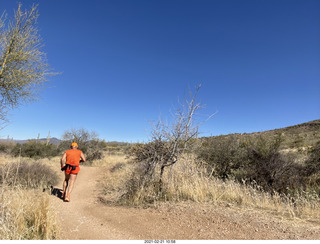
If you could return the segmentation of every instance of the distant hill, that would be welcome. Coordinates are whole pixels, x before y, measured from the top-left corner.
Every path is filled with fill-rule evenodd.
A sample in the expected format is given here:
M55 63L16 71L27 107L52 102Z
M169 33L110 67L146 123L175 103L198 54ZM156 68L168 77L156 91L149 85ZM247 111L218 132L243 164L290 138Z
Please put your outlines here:
M316 120L312 121L296 125L278 129L257 133L266 136L272 136L276 134L281 134L284 140L282 144L282 146L291 148L304 147L313 146L318 142L320 141L320 120Z
M259 136L269 137L273 137L277 134L281 134L283 139L282 147L289 148L297 148L302 147L315 146L320 140L320 119L312 121L288 127L271 130L261 132L247 133L240 134L240 133L208 137L202 137L210 140L210 138L214 139L218 139L222 137L234 137L239 139L242 138L253 139Z
M8 142L13 142L17 144L23 144L31 140L39 140L41 142L47 142L47 138L32 139L20 140L13 140L9 138L10 139L0 139L0 143ZM108 144L109 147L125 146L129 144L131 144L126 142L111 141L106 143ZM60 144L61 141L63 141L57 138L54 137L50 138L50 143L56 145Z
M13 142L19 144L23 144L31 140L39 140L41 142L47 142L47 138L42 138L38 139L34 139L20 140L13 140L9 139L9 142ZM54 137L52 139L51 137L49 143L57 145L62 141ZM3 142L8 142L8 139L0 139L0 143Z
M247 133L237 133L225 135L216 136L208 137L200 137L203 138L210 138L229 137L231 136L239 138L243 138L245 137L250 139L262 135L262 136L271 137L277 134L281 134L284 140L281 147L285 147L294 148L299 147L314 146L318 142L320 142L320 119L300 124L283 128L275 129L261 132ZM125 146L131 143L113 141L111 142L107 142L108 148L110 147ZM53 137L50 139L50 143L57 145L62 141L60 139ZM14 143L24 144L30 140L36 140L38 139L29 139L25 140L13 140ZM42 138L38 140L42 142L46 142L48 138ZM7 139L0 139L0 143L9 141Z
M286 127L284 128L270 130L262 132L259 133L279 133L277 132L292 134L299 134L312 131L319 131L320 129L320 119L318 120L316 120L300 124Z

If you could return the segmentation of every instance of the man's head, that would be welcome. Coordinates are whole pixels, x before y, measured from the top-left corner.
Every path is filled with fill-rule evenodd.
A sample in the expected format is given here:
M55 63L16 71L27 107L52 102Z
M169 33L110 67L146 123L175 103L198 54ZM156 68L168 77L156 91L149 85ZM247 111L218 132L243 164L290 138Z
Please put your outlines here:
M71 145L71 148L78 148L78 144L75 142L74 141Z

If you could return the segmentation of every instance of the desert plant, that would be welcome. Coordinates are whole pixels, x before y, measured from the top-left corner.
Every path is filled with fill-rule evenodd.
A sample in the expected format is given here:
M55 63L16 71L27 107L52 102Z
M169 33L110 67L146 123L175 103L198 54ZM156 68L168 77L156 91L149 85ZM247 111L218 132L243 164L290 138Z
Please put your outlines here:
M57 217L50 203L49 196L38 191L34 190L23 190L17 186L14 191L4 186L0 186L1 193L0 210L0 240L46 240L59 239L59 226L57 221Z
M56 214L50 203L49 195L43 192L43 189L57 183L57 175L48 165L29 159L21 158L18 160L7 155L1 158L7 161L0 164L0 240L34 240L55 239L59 238L59 226L56 220Z
M211 138L203 138L201 145L197 151L198 159L202 161L206 165L209 176L213 176L225 179L236 176L241 177L241 176L235 174L239 174L241 168L245 165L246 159L245 160L246 149L242 142L240 138L235 135L227 136L219 136Z
M131 145L130 143L122 142L106 142L105 145L105 151L110 155L121 155L126 154L131 147Z
M304 165L299 164L291 157L281 154L279 150L282 140L282 136L279 134L275 136L268 138L261 136L251 141L247 149L248 164L246 170L246 179L256 182L267 191L271 192L275 191L281 193L288 193L305 186L305 176L302 172L304 171Z
M53 144L48 144L40 142L36 140L29 140L29 141L23 144L16 144L14 148L12 149L11 154L16 157L20 156L24 157L28 157L36 159L50 157L54 157L60 154L57 146Z
M87 164L92 162L94 160L98 160L102 158L103 156L103 152L106 148L106 144L103 140L99 140L97 133L93 132L90 132L85 129L81 128L82 129L73 129L65 131L62 137L63 139L59 146L60 151L62 151L70 149L70 144L73 142L77 142L79 146L79 149L82 150L85 155L87 162Z
M13 142L1 142L0 145L0 153L10 154L15 145Z
M131 190L131 194L135 194L134 191L138 191L140 188L153 187L155 196L161 197L163 186L163 176L166 170L175 164L184 153L191 152L196 144L198 135L198 130L200 123L196 120L197 112L202 108L201 104L196 101L199 90L201 86L197 86L194 94L189 90L189 97L185 96L183 103L175 111L171 124L164 123L164 121L160 119L157 123L153 125L151 133L152 138L150 142L145 144L138 144L132 147L128 154L132 160L138 164L137 168L132 177L128 182L128 185Z
M197 153L198 157L207 168L208 174L223 179L233 178L241 182L244 180L248 183L255 182L266 191L270 192L287 193L293 193L299 190L306 190L310 176L312 171L314 179L316 176L316 164L313 163L316 156L310 156L311 161L307 164L296 160L296 154L282 153L280 149L284 137L280 134L268 135L258 134L249 136L239 135L220 136L202 139L202 144ZM307 171L306 165L310 169Z
M103 192L108 203L118 204L135 205L155 204L159 201L168 201L172 202L191 201L202 203L236 205L242 207L264 209L282 216L305 219L315 221L319 223L320 212L318 210L320 206L319 197L314 192L302 191L294 195L285 194L281 194L277 192L267 192L254 181L248 182L239 182L233 179L220 179L216 177L211 177L207 174L207 170L206 166L200 163L195 155L189 154L184 154L177 163L173 165L164 173L163 188L162 193L160 198L154 194L156 185L152 184L141 186L139 178L139 170L143 171L143 165L139 164L141 168L139 169L129 162L124 163L120 165L114 164L106 178L103 181Z
M33 161L29 162L25 161L20 162L14 162L5 164L0 167L0 184L4 184L10 186L18 186L22 188L48 188L53 185L57 184L58 178L56 172L51 169L48 165L40 163L41 162Z
M312 148L309 154L309 156L305 163L305 166L304 173L306 177L308 182L307 187L317 191L320 197L320 141L319 141L314 148Z
M47 77L54 74L49 73L49 67L47 63L45 55L41 50L42 44L36 24L38 16L37 6L32 6L30 10L21 11L21 4L19 4L13 20L9 20L7 25L4 13L0 19L0 121L6 120L6 113L11 109L16 107L22 103L36 100L39 97L38 92L42 86L47 81Z

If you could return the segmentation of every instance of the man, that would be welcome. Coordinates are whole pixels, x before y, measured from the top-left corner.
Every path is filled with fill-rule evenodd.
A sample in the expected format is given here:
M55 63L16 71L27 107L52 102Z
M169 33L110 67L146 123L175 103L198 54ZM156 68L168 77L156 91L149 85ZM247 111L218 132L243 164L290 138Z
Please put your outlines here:
M73 189L75 181L77 177L77 175L80 170L79 164L81 160L81 162L85 162L86 160L82 151L78 150L78 144L74 142L71 145L71 149L66 151L62 157L61 160L61 170L65 170L65 179L63 183L63 190L62 197L64 201L69 202L70 200L70 195Z

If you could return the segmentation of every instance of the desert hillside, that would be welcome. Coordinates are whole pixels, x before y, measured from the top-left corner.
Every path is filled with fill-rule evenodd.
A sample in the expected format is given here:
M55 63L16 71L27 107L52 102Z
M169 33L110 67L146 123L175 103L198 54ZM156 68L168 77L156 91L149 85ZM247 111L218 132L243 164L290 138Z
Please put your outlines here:
M164 171L162 175L157 165L151 171L147 171L148 159L154 150L165 149L167 145L151 142L146 144L110 143L100 140L91 140L83 144L82 148L89 159L81 168L69 203L60 199L64 174L60 169L61 152L70 144L64 140L55 145L44 141L31 140L21 144L10 141L2 142L0 148L1 218L0 239L59 239L82 240L212 240L251 240L308 240L320 238L319 192L319 120L298 125L264 132L245 134L236 134L204 138L192 142L193 147L184 153L177 162Z

